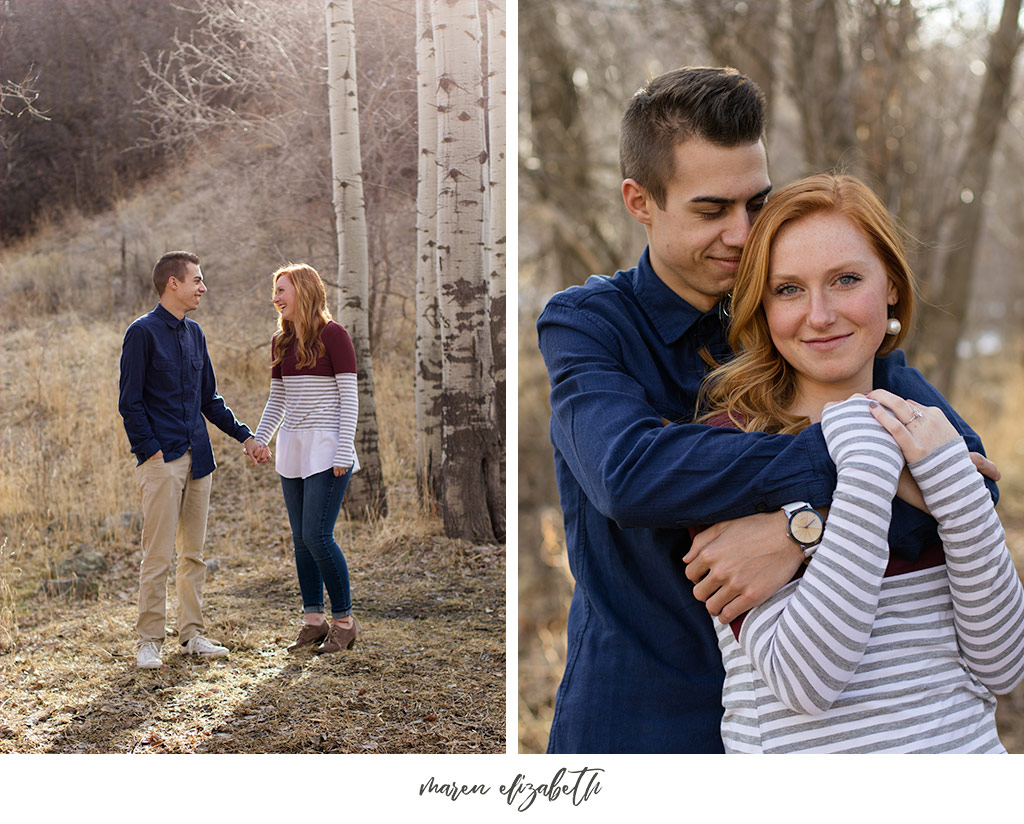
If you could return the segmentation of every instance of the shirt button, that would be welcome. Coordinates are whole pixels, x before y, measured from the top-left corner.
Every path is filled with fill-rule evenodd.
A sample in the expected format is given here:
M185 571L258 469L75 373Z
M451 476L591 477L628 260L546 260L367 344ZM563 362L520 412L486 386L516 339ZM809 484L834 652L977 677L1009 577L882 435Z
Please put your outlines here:
M768 508L766 504L762 502L760 502L755 505L755 511L759 513L765 512Z

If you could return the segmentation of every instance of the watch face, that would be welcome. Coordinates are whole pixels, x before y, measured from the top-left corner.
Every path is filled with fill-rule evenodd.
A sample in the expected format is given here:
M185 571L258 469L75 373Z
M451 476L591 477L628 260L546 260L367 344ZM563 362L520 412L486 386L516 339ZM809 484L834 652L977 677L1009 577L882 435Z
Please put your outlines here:
M790 520L790 532L799 543L806 545L813 544L820 540L823 530L822 522L818 513L812 510L801 510L794 514Z

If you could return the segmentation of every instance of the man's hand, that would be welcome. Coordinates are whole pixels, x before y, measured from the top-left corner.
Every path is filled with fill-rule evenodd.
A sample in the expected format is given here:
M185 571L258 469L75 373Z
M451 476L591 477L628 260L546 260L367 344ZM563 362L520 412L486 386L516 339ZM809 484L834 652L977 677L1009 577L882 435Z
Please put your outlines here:
M250 457L253 466L264 463L270 460L271 456L271 451L268 446L262 444L255 440L253 436L244 442L244 453Z
M971 460L980 473L994 482L998 482L1001 478L1001 474L995 463L980 453L970 451L969 455Z
M257 452L259 445L251 435L243 444L243 451L250 459L253 466L257 465L259 461L257 456Z
M758 514L714 525L696 536L690 550L682 559L687 565L686 577L695 583L694 596L704 602L711 615L726 623L764 602L791 579L803 560L803 553L787 533L787 520L784 513L778 512Z
M924 501L923 495L908 468L904 466L900 474L896 496L912 506L926 513L930 513Z
M908 468L904 467L900 475L897 496L909 504L926 513L931 514L925 503L923 495ZM979 453L970 451L969 455L974 465L982 475L996 482L1000 481L1001 475L994 462Z

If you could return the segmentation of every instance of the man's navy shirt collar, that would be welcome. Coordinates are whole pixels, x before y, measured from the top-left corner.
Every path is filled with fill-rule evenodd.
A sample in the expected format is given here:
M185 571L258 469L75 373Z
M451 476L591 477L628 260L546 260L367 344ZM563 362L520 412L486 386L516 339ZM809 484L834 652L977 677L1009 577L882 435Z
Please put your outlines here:
M650 262L649 248L645 248L636 268L633 283L633 289L639 304L650 320L653 327L666 345L671 345L680 340L692 326L706 316L714 316L714 320L720 321L718 304L708 312L703 313L674 292L656 274Z
M185 322L185 318L180 319L164 307L162 303L158 303L156 307L153 311L153 315L159 318L172 328L176 328Z

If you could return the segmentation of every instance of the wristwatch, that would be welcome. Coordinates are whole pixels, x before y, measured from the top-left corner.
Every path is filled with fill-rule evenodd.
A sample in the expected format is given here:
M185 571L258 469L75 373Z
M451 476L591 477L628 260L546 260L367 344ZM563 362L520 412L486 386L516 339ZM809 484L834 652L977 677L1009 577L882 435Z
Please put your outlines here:
M805 563L809 561L816 551L823 535L824 523L822 516L806 502L794 502L783 506L782 511L786 513L788 520L787 534L803 551Z

